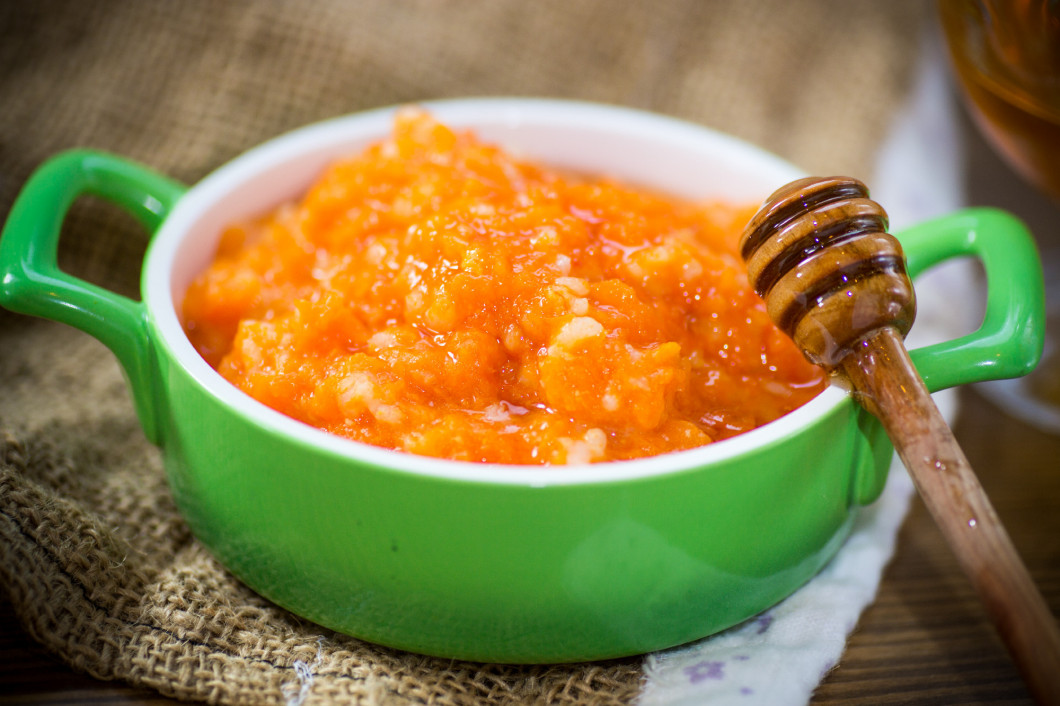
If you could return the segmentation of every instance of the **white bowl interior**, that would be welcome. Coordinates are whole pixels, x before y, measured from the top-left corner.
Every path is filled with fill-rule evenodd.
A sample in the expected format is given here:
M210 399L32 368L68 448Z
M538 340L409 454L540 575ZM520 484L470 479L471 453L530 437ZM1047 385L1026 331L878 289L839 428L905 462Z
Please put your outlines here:
M339 454L406 471L474 481L544 485L611 481L686 469L726 459L797 432L843 401L845 394L833 386L797 411L750 432L694 450L631 461L559 468L496 465L446 461L386 450L343 439L295 421L260 404L230 385L199 356L183 333L176 306L192 280L212 259L221 230L236 220L261 213L287 200L301 196L331 161L360 150L390 133L395 107L324 121L272 140L229 162L188 191L153 239L144 268L144 298L166 348L208 390L238 411L281 433ZM423 103L441 122L456 128L473 128L480 137L546 165L610 176L692 199L721 199L756 204L782 184L805 175L797 168L754 146L699 126L630 109L566 101L486 98Z

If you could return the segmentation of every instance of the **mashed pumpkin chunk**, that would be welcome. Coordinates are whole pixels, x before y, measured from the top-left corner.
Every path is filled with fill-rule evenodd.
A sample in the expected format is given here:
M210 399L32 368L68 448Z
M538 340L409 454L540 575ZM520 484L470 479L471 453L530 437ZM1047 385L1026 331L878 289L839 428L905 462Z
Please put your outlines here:
M461 460L521 464L585 463L629 459L700 446L747 431L804 404L826 386L824 373L808 363L771 321L750 286L735 245L755 206L689 203L610 180L562 173L520 159L468 132L455 132L421 110L399 111L392 135L361 153L332 164L302 198L248 222L232 224L222 236L215 261L191 286L183 303L183 319L189 338L203 357L239 389L292 418L358 441L417 454Z

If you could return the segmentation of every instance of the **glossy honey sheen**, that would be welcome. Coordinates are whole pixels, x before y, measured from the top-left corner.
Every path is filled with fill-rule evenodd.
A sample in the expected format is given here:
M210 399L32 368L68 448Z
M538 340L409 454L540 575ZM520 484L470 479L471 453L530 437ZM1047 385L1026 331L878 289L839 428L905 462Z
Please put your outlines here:
M284 414L350 439L418 454L468 461L514 464L563 464L623 460L687 449L725 439L771 421L808 401L828 385L824 371L806 361L787 337L772 325L734 246L753 205L688 202L602 177L571 176L519 158L467 131L454 131L421 110L399 112L391 135L360 153L341 157L318 178L304 196L225 230L215 261L190 287L183 302L184 325L199 351L236 387Z

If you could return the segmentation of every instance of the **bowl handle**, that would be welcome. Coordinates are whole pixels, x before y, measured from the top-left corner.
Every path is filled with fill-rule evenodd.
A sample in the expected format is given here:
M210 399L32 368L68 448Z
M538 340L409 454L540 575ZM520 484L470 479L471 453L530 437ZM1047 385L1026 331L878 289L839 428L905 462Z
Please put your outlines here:
M917 225L896 234L905 251L909 276L914 277L942 261L965 256L975 257L982 263L986 277L986 306L984 319L979 329L965 336L913 350L909 353L928 389L932 392L964 384L1020 376L1031 372L1041 358L1045 332L1044 286L1041 263L1032 236L1020 220L1007 212L993 208L970 208Z
M81 195L89 194L111 201L131 213L152 235L184 192L186 187L134 163L97 151L75 150L59 154L43 164L31 176L15 202L0 235L0 304L13 311L67 323L97 338L117 356L132 391L137 414L147 437L157 444L160 435L156 413L159 391L145 305L62 272L57 265L57 253L62 223L71 204Z

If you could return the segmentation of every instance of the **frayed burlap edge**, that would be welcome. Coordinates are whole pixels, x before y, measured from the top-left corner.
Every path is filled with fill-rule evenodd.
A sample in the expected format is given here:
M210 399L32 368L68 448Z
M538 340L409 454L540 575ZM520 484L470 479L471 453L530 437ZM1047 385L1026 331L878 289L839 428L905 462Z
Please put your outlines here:
M301 620L250 592L218 565L195 540L187 537L164 568L140 553L104 521L39 483L68 476L73 462L59 449L39 437L22 443L7 431L0 438L0 577L27 633L79 671L100 679L118 679L180 699L231 704L283 703L460 704L623 704L632 701L640 689L640 659L578 665L544 666L485 665L425 657L370 645Z

